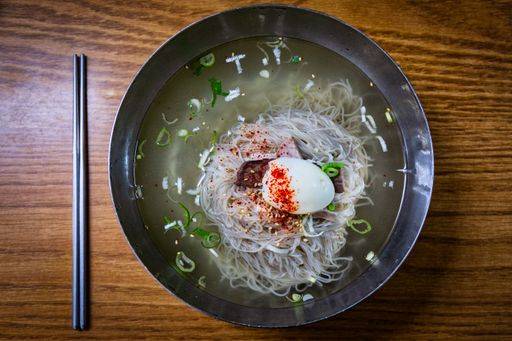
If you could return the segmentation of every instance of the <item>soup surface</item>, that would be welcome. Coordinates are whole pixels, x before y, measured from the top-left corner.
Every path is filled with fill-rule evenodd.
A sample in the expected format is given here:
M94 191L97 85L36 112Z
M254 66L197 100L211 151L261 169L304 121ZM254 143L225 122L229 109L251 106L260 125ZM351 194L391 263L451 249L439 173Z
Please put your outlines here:
M218 229L201 215L202 208L198 205L196 187L203 172L200 168L202 152L210 149L217 139L242 121L250 123L255 121L260 113L267 113L271 104L279 104L282 99L303 95L309 91L320 90L332 82L341 81L350 86L354 95L362 98L362 106L357 113L360 126L358 134L370 159L365 191L366 200L356 207L356 217L371 223L371 231L363 234L347 227L346 242L339 255L352 258L349 270L337 281L322 285L312 285L299 294L318 299L340 290L375 263L393 228L401 203L404 185L404 161L400 131L393 115L393 111L380 92L366 76L351 63L330 50L301 40L273 37L259 37L230 42L203 53L172 76L158 94L145 116L139 135L135 172L139 208L145 225L159 251L180 274L209 293L225 300L248 306L280 307L289 306L300 299L293 290L286 296L263 294L246 287L233 288L215 265L214 257L220 256L215 247L207 248L202 243L201 237L187 230L184 236L178 222L200 225L208 232L214 232ZM186 209L194 218L194 222L186 216Z

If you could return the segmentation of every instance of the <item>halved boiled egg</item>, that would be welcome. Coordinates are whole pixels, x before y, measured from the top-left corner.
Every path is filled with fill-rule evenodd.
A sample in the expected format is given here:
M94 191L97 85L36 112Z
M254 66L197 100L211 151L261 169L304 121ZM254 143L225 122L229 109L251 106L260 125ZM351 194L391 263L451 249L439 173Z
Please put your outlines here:
M268 168L263 177L262 184L262 194L265 201L272 206L281 210L294 214L301 214L312 213L321 210L331 203L334 197L335 191L332 181L320 168L310 162L297 158L285 157L281 157L269 162Z

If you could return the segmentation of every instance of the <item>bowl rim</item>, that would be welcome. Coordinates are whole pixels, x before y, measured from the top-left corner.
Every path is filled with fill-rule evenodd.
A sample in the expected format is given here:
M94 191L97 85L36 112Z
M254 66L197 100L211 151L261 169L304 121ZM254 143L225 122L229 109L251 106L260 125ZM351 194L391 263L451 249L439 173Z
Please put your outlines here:
M112 202L121 228L136 257L146 270L168 291L192 307L216 318L232 323L255 327L285 327L303 325L326 319L352 307L371 295L392 277L407 257L415 243L423 226L431 199L434 174L434 159L431 135L422 106L408 79L398 65L382 48L360 31L337 18L314 10L285 5L256 5L235 8L208 16L187 26L165 41L144 63L133 78L118 108L111 134L109 150L109 183ZM289 34L279 34L287 30L281 26L269 34L242 35L238 39L263 35L278 35L306 40L330 49L348 59L370 78L377 86L394 84L402 90L394 89L394 95L389 97L382 91L392 108L403 107L411 110L401 109L397 118L402 131L407 169L412 170L406 176L401 208L397 215L396 224L387 243L382 250L383 258L344 288L326 297L303 304L297 313L297 307L275 308L248 307L224 300L200 289L174 272L164 259L157 260L158 253L145 233L141 217L135 226L133 219L138 215L133 184L133 167L137 133L134 138L124 137L120 133L128 127L133 131L139 128L146 111L136 119L139 123L135 125L129 116L130 106L135 106L133 98L152 74L148 70L156 68L155 60L167 57L176 51L168 47L182 43L199 29L235 23L244 18L264 15L265 19L312 18L327 25L329 30L335 33L344 33L364 44L351 52L351 59L338 50L345 45L334 36L330 36L332 46ZM393 76L386 80L379 72L368 73L369 68L359 67L363 62L383 68ZM145 95L146 100L150 103L160 88L160 86ZM394 247L401 251L394 254L385 255ZM228 35L225 41L210 48L235 39ZM406 211L415 217L404 217ZM198 54L209 48L202 46ZM370 62L364 59L373 58ZM321 33L326 33L322 27Z

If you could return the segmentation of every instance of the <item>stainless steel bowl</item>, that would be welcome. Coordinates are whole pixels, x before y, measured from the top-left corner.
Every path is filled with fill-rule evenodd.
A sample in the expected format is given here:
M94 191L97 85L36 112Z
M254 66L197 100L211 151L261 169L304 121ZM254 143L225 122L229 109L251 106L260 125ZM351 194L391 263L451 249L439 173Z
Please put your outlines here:
M405 259L418 237L426 216L432 192L433 178L433 149L427 121L419 101L410 83L395 62L375 43L359 31L337 19L314 11L285 6L254 6L227 11L206 18L189 26L164 43L147 61L139 71L126 93L119 108L111 136L109 170L111 193L120 224L135 254L152 275L169 291L190 305L210 315L226 321L250 326L265 327L297 326L324 319L348 309L372 294L389 279ZM180 68L202 52L227 42L248 37L275 35L300 39L318 44L335 52L353 63L368 76L381 91L394 110L402 135L407 171L403 201L392 233L378 260L364 273L342 290L328 296L300 306L276 309L249 307L222 300L198 288L175 272L155 247L145 228L135 200L134 187L134 161L138 133L146 111L165 82Z

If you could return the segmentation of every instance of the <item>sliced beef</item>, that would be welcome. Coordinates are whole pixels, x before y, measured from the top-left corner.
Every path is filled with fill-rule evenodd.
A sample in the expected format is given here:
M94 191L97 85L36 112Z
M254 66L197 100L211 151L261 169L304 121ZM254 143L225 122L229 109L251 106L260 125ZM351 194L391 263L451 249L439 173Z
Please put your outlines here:
M303 158L297 146L296 142L294 138L291 137L284 140L279 147L276 154L278 158L279 157L285 156L286 157L298 158L302 159Z
M267 159L253 160L244 162L241 166L237 173L236 185L241 186L254 188L261 187L262 179L265 173L268 168L268 163L274 159L269 158L265 158Z
M334 184L335 193L341 193L344 191L343 184L343 179L341 174L342 170L340 170L340 172L336 177L332 178L333 186Z
M243 163L237 173L236 185L241 186L254 188L261 187L261 183L264 175L268 167L269 162L275 159L269 154L256 154L252 155L258 160L251 160ZM303 159L294 139L290 137L284 140L278 148L275 157L281 157L283 156Z

